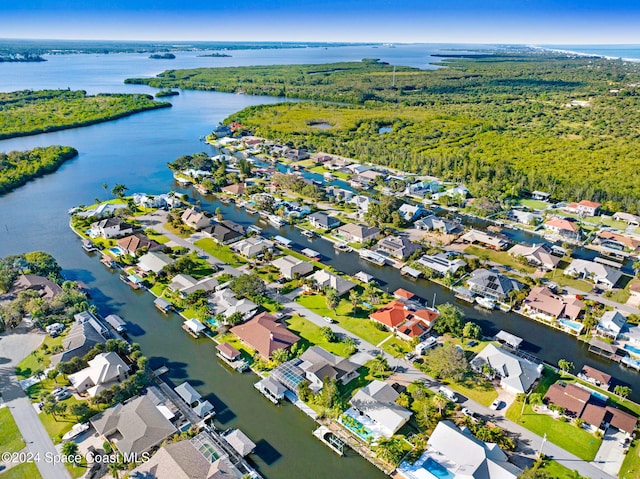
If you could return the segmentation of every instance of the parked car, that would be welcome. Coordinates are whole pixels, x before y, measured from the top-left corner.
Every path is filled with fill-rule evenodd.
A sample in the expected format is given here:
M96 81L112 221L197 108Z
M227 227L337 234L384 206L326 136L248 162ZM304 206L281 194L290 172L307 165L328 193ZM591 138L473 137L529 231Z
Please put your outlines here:
M497 399L493 401L489 407L490 409L494 410L498 410L502 404L502 403L503 402L498 399Z
M405 357L406 360L410 361L414 358L416 354L414 352L410 352L406 354Z
M463 415L470 418L475 421L476 420L478 419L478 415L473 411L472 411L467 408L463 408L462 411Z
M323 316L323 320L330 324L332 324L336 322L335 320L327 316Z
M71 391L66 387L59 387L61 388L56 388L52 393L52 394L56 400L60 401L68 398L71 397Z
M475 340L471 340L465 345L468 347L473 347L477 345L479 343Z

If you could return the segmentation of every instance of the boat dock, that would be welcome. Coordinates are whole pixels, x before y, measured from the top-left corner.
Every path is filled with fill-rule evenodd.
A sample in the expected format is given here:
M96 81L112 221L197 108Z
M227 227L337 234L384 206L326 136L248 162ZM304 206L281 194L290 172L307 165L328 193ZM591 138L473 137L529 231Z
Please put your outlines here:
M341 456L344 456L344 449L347 444L339 438L330 430L325 426L320 426L319 428L313 431L313 435L325 444L331 449L335 452Z
M358 251L359 256L363 259L375 264L381 266L385 265L387 258L379 253L374 252L370 250L363 249Z

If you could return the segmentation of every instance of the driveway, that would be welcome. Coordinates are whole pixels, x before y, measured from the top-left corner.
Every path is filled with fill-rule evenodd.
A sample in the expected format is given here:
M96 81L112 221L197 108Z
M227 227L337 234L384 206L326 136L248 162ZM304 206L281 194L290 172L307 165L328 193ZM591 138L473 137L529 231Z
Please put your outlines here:
M617 476L624 460L624 447L619 443L625 439L625 434L613 428L608 428L603 438L602 444L592 464L596 467L614 476Z
M43 479L69 479L70 476L63 464L45 459L59 457L56 449L40 420L34 408L22 389L15 374L15 368L20 361L40 345L44 337L43 332L33 332L21 325L20 327L0 335L0 389L6 404L10 409L30 453L35 457L39 456L40 460L36 461L36 465Z

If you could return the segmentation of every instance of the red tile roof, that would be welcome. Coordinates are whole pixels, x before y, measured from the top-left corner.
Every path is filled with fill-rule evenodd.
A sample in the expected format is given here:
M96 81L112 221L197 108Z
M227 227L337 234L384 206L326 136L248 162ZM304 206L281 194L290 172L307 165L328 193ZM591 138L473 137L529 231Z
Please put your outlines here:
M578 205L579 205L587 207L596 208L600 207L602 205L599 203L586 200L583 200L578 203Z
M562 230L566 230L576 232L578 227L573 222L560 218L555 217L549 220L545 224L546 226L550 226Z
M262 313L245 323L231 328L231 331L244 342L259 353L262 357L267 358L271 356L276 350L290 347L298 341L299 337L277 321L275 317L267 313Z
M564 386L556 383L556 384L551 385L545 396L545 400L563 408L568 415L576 417L580 417L583 411L585 406L591 395L590 392L573 384L568 384Z
M419 319L412 319L405 322L397 328L398 332L412 338L420 336L429 331L430 328L422 321Z
M634 416L619 409L615 408L611 406L606 406L606 413L604 419L607 422L612 426L618 429L626 432L632 434L635 429L638 419Z
M601 371L588 365L584 365L581 370L581 374L587 377L595 380L603 384L607 384L611 381L612 376Z
M409 300L410 299L412 299L415 295L415 294L409 291L402 288L398 289L394 291L394 296Z
M419 319L429 324L430 324L434 321L439 317L439 313L432 310L423 309L412 312L412 317Z
M392 328L396 327L406 320L409 311L405 309L405 305L399 301L393 301L371 314L370 318Z

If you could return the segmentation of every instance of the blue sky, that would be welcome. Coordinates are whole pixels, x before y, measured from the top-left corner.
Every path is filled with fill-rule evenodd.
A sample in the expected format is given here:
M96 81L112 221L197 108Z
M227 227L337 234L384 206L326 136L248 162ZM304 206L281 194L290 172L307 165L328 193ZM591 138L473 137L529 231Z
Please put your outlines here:
M15 0L0 0L0 38L19 38L110 39L137 40L201 40L419 42L574 44L623 43L640 43L640 2L627 0L612 2L600 0L339 0L185 0Z

